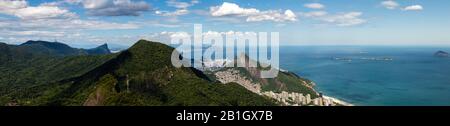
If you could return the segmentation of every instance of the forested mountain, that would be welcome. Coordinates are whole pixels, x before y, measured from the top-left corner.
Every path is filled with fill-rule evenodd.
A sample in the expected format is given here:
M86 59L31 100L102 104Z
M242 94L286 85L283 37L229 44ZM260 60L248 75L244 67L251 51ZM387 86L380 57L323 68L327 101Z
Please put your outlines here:
M0 67L1 74L0 85L1 89L0 93L0 104L5 105L45 105L68 106L79 106L83 105L90 106L121 106L125 105L134 106L158 106L162 105L189 106L205 105L246 106L276 105L274 101L262 96L253 93L249 91L237 84L232 83L228 84L222 84L211 81L199 70L192 68L176 68L172 66L170 58L174 48L160 43L141 40L130 48L117 54L92 55L77 51L60 44L53 44L49 46L45 43L35 42L27 43L11 48L12 45L0 44L0 50L3 52L9 52L16 51L19 47L24 53L23 57L10 56L15 54L2 53L1 58L3 62ZM20 62L16 62L15 58L24 58ZM26 46L37 45L32 48ZM40 51L40 49L47 49L47 51ZM99 47L100 50L105 48Z

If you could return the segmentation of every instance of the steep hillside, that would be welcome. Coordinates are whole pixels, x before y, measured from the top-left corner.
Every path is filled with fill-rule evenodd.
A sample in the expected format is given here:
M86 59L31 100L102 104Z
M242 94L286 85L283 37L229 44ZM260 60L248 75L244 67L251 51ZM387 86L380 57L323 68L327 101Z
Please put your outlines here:
M57 88L62 85L53 84L59 81L75 77L80 76L88 72L101 65L115 56L114 53L110 55L105 55L91 56L87 55L83 56L55 57L47 57L35 58L28 60L24 60L20 62L9 63L0 65L0 105L4 105L4 101L5 102L15 101L25 103L32 99L37 97L46 92L53 92L49 89L53 88ZM3 103L1 99L4 99Z
M284 71L279 70L278 76L274 78L261 78L261 70L267 70L267 68L261 68L261 63L255 61L250 58L247 55L243 54L233 61L236 65L240 63L244 64L248 64L249 62L253 62L259 66L257 67L236 67L226 68L215 72L216 76L215 78L221 78L216 73L220 73L225 76L228 70L228 73L235 72L234 74L237 74L250 83L256 84L255 88L261 92L270 91L274 92L279 93L283 91L290 92L296 92L306 94L310 94L312 98L318 97L318 93L314 89L314 83L307 79L301 77L292 72ZM249 65L244 65L247 66Z

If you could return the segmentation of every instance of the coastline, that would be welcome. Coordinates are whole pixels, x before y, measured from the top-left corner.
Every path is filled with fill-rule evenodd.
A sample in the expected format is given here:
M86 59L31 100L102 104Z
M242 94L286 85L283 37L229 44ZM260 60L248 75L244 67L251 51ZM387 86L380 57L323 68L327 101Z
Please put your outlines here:
M240 75L239 71L228 69L230 70L215 72L214 75L218 81L224 84L234 82L245 88L250 91L259 95L266 96L274 99L278 101L284 105L293 106L313 105L322 106L355 106L355 105L333 97L322 94L322 97L312 99L309 94L302 95L304 94L297 92L288 92L284 91L280 93L276 93L272 91L263 92L261 88L261 84L257 83L254 83L241 75ZM207 66L212 67L222 67L226 60L213 60L215 61L204 62ZM318 91L313 87L317 84L311 81L311 84L304 84L306 87L310 88L318 95L320 95ZM289 72L288 70L284 70L280 68L279 70L282 72ZM212 69L204 69L203 67L202 71L203 71ZM295 74L297 73L292 73Z
M330 96L322 95L323 98L332 100L334 102L341 105L346 106L355 106L355 105L344 101Z

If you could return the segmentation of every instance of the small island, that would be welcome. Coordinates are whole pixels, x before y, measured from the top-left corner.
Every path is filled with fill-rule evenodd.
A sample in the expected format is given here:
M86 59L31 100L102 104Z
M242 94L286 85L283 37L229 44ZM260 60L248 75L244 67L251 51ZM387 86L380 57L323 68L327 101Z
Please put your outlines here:
M448 57L449 55L449 53L444 51L438 51L433 55L436 57Z

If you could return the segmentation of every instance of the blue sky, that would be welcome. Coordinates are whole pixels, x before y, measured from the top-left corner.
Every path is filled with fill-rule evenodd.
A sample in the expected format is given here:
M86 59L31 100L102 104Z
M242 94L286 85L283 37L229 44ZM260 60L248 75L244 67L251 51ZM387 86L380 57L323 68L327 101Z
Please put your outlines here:
M139 39L146 39L167 42L171 35L184 35L192 33L194 24L203 24L203 32L222 33L231 31L250 32L280 32L280 45L450 45L450 7L450 1L446 0L275 0L228 0L224 1L200 0L102 0L0 0L0 41L14 44L21 43L27 40L45 40L52 41L57 40L74 46L91 46L105 43L123 45L130 45Z

